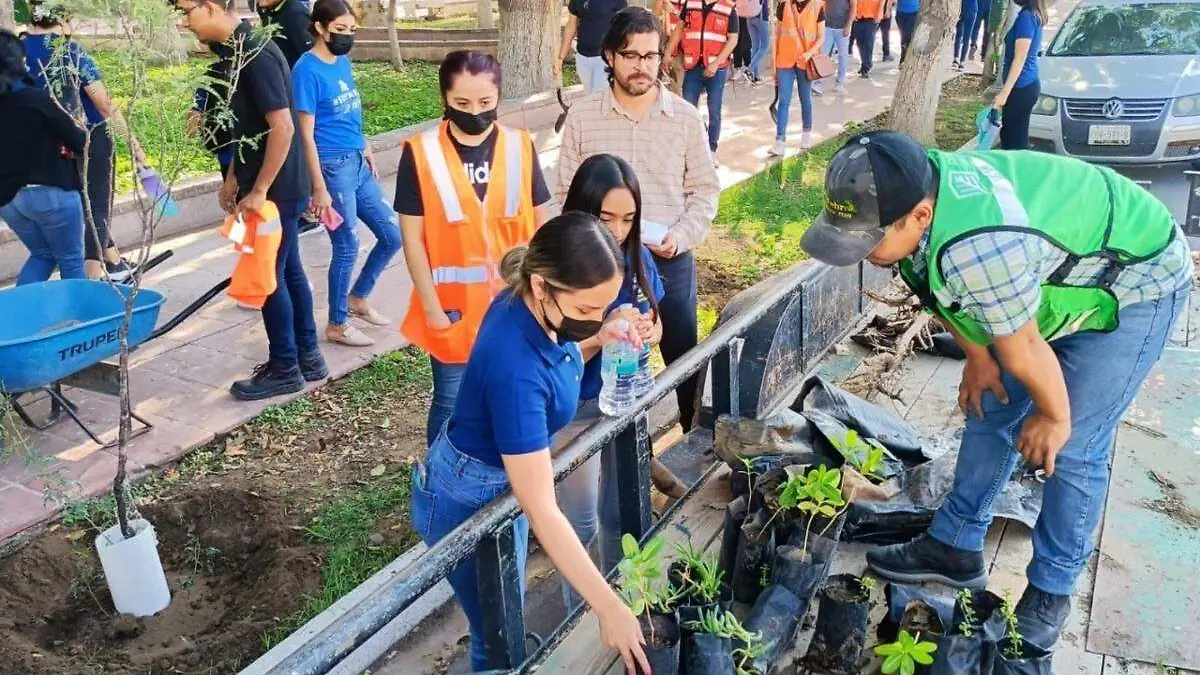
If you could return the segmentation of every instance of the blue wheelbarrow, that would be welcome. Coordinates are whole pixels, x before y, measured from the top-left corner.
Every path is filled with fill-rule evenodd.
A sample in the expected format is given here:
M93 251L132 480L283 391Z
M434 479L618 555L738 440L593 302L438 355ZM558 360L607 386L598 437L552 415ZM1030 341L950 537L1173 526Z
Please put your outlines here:
M95 442L104 447L112 447L116 441L104 442L76 415L76 407L61 389L66 385L116 396L119 392L119 370L117 365L105 361L120 353L119 330L125 315L125 302L134 290L129 286L89 280L60 280L25 285L0 291L0 352L0 391L8 400L13 410L25 424L42 431L57 423L65 412ZM163 325L156 328L159 312L165 299L162 294L146 288L138 289L126 343L131 349L168 332L230 285L227 278L215 286ZM40 421L34 419L20 399L40 392L50 400L50 413ZM133 417L142 425L133 435L140 435L152 428L151 423L134 413ZM170 255L169 250L148 263L139 273L163 261Z

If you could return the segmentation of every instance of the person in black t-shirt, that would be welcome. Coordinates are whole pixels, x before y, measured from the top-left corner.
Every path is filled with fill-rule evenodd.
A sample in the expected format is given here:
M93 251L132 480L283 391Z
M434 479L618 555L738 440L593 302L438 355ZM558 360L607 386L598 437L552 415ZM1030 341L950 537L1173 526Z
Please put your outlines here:
M85 277L83 240L84 216L80 192L81 184L76 158L84 153L85 133L55 102L47 91L37 88L26 70L24 49L19 38L11 32L0 30L0 147L5 149L0 155L0 215L31 253L18 275L16 285L46 281L57 266L61 279L80 279Z
M261 309L269 344L269 361L255 369L252 378L235 382L230 390L237 399L254 400L303 390L306 381L317 381L327 377L327 369L318 347L311 292L300 257L298 223L301 215L308 209L311 191L292 104L289 66L276 44L253 33L249 24L240 20L232 10L233 0L175 0L175 7L184 17L187 27L225 63L231 79L236 72L236 83L229 102L234 121L231 137L235 150L234 159L219 195L221 207L229 213L260 210L269 199L278 207L282 229L282 240L276 262L276 288Z
M312 36L310 32L310 8L305 0L268 0L257 3L256 10L263 27L275 27L272 39L287 60L289 68L293 67L298 59L312 47Z
M570 0L568 6L569 16L563 31L561 46L553 67L556 77L561 76L563 62L571 50L572 40L575 40L576 62L577 73L586 92L591 93L605 89L609 86L607 67L600 53L601 42L611 23L613 15L627 6L627 0Z

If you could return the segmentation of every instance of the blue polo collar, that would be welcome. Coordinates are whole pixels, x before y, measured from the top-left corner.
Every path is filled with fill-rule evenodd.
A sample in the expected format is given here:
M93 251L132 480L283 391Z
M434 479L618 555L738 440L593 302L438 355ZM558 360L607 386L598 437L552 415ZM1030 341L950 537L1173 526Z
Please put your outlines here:
M516 296L509 291L505 291L506 308L510 313L524 334L527 341L543 359L548 365L555 365L571 356L575 350L571 349L570 345L560 345L550 339L541 325L521 298Z

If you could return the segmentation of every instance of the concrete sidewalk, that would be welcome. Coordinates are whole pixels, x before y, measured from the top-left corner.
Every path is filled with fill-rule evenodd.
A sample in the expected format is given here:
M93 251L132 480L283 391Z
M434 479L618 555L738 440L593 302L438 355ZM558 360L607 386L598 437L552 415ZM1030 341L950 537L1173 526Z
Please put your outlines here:
M132 441L128 450L132 475L154 471L254 417L267 405L287 403L287 397L252 403L233 401L227 387L266 358L267 346L260 314L238 308L222 295L167 335L146 344L132 356L131 393L137 412L156 425L153 431ZM108 489L116 467L116 452L101 450L67 419L43 433L7 421L7 433L13 438L0 461L0 541L54 516L60 506L48 495L66 493L71 498L91 497ZM236 258L230 244L218 237L214 229L178 238L155 247L174 250L172 259L147 274L144 285L167 295L160 324L231 273ZM774 128L766 109L774 94L770 82L755 88L741 83L727 87L719 173L724 188L763 170L771 160L766 155L774 140ZM878 66L870 81L851 76L846 95L825 95L815 100L814 143L838 135L848 122L861 122L881 113L890 102L897 75L894 62ZM367 330L378 342L372 348L356 349L321 343L333 379L343 376L382 355L406 344L395 328ZM330 253L328 237L319 232L302 238L302 255L315 290L317 325L322 334L327 314L327 275ZM374 306L397 322L404 316L411 285L400 254L383 275L371 300ZM116 398L69 388L68 394L79 406L79 415L106 439L114 437L117 419ZM549 128L536 130L536 140L549 184L553 187L559 138ZM799 140L799 108L794 103L791 139ZM394 190L394 175L381 179L389 201ZM374 238L364 236L364 250L369 250ZM39 412L47 407L41 402L32 407Z

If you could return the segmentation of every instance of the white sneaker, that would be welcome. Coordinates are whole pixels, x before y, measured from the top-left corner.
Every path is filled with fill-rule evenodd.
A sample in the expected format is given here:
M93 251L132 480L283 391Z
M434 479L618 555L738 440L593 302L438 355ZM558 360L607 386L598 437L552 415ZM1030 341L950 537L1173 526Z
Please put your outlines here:
M769 156L783 157L786 151L785 142L781 140L777 140L775 144L768 152Z
M800 146L801 150L809 150L812 146L812 140L810 132L803 132L801 137Z
M820 96L824 94L823 86L814 81L811 88L812 93L816 96Z
M846 87L844 83L838 81L833 88L833 93L846 93Z

